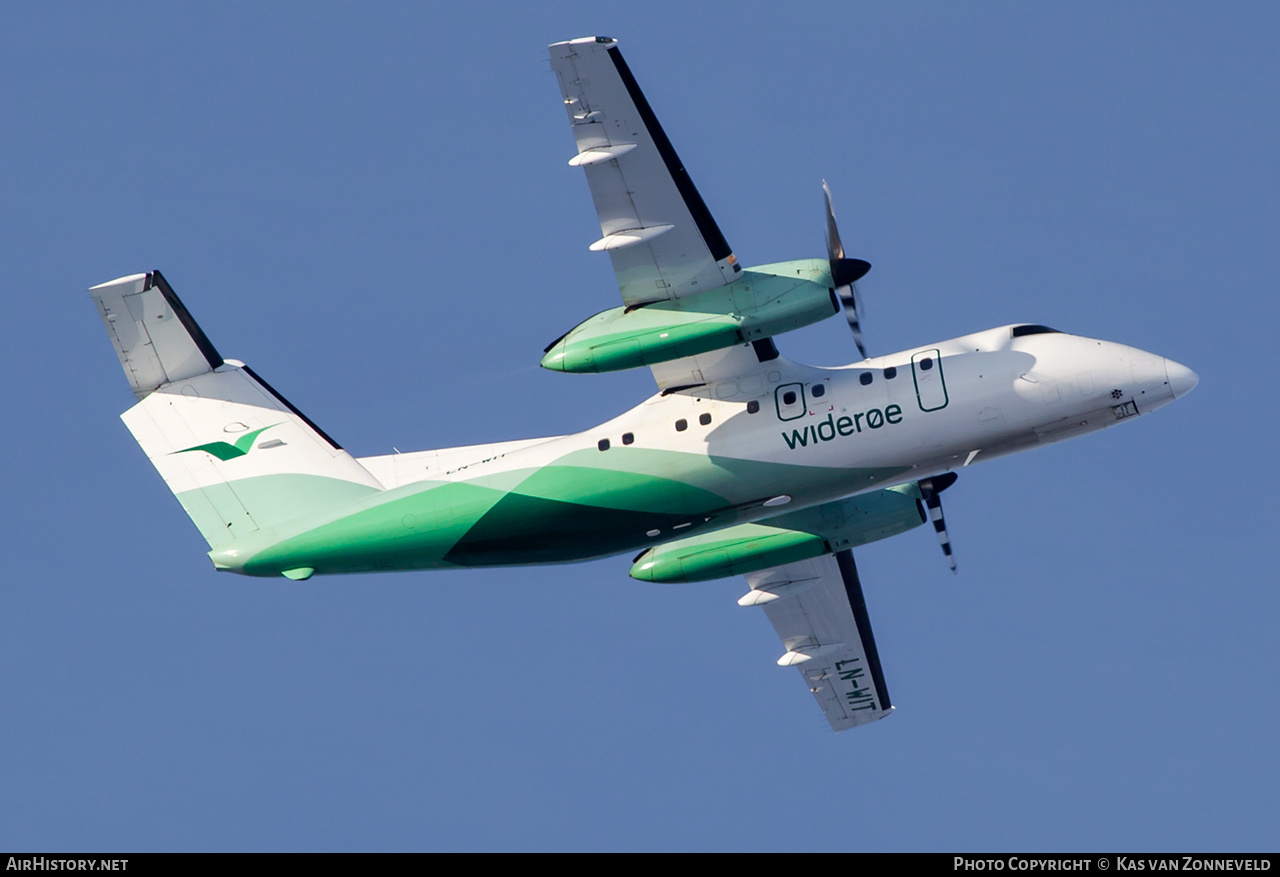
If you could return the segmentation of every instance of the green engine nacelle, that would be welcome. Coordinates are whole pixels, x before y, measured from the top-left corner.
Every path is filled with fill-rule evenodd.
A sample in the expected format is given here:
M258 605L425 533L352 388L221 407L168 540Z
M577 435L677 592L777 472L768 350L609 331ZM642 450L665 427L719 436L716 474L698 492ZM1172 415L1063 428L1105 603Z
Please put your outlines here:
M598 373L640 367L725 348L810 325L836 313L841 309L832 289L828 260L800 260L748 268L733 283L705 292L637 307L609 309L588 319L551 344L540 364L547 369L574 373Z
M629 574L643 581L670 583L694 582L745 574L777 565L796 562L893 536L921 525L926 518L919 504L919 487L911 483L771 518L766 524L742 524L656 546L639 555Z
M742 524L702 536L692 537L651 549L637 559L630 572L630 576L644 581L670 583L702 581L743 574L772 566L804 560L819 556L831 550L825 539L816 534L757 524Z

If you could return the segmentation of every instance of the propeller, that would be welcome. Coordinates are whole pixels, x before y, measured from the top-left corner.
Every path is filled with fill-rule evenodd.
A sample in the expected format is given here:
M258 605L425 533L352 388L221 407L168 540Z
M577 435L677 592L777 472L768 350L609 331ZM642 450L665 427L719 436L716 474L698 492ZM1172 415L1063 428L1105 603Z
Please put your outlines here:
M948 472L937 476L920 480L918 486L925 505L928 509L928 516L932 521L944 554L953 573L956 572L956 565L945 523L939 494L955 483L958 477L955 473Z
M832 204L831 190L823 179L827 228L827 245L833 289L839 298L856 344L863 357L867 357L862 335L860 320L863 309L860 295L855 282L864 276L872 266L864 260L846 258L844 248L840 238Z

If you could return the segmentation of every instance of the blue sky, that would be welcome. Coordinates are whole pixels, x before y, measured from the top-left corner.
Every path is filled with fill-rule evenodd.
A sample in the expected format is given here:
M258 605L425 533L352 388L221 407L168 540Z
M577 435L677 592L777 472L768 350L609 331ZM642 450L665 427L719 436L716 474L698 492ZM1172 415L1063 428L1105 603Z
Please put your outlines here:
M597 4L33 4L0 11L0 276L8 319L0 663L0 847L43 850L831 849L836 850L1275 850L1280 801L1274 434L1280 165L1276 94L1280 7L1264 3L893 4L652 4ZM213 574L198 535L116 417L132 400L85 288L123 274L161 268L224 355L243 359L357 455L576 431L611 417L652 391L648 372L578 377L538 369L544 344L618 298L607 258L586 251L599 232L546 58L547 42L594 33L614 35L732 246L746 264L823 254L820 179L831 182L847 248L876 266L863 284L868 345L877 354L1019 320L1128 343L1189 364L1202 380L1190 397L1132 425L968 470L945 499L961 574L951 576L931 535L921 529L857 553L896 715L835 737L794 673L773 666L780 647L765 617L735 605L742 581L654 587L627 578L628 558L557 567L264 582ZM784 355L826 365L856 356L841 320L781 337Z

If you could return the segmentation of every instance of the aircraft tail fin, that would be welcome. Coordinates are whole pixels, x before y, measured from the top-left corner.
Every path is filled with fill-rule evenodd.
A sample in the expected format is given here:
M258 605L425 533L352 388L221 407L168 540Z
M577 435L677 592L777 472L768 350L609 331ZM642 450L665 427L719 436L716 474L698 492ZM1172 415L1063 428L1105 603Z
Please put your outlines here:
M382 484L315 424L241 362L223 360L158 271L124 277L90 289L138 402L120 416L212 549L304 515L345 504L383 489Z

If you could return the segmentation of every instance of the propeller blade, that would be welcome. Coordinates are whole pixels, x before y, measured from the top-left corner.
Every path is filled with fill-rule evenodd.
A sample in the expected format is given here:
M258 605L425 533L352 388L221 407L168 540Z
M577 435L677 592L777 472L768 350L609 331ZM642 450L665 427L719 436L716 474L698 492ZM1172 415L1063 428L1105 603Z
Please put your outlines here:
M946 473L932 478L922 479L918 484L924 503L928 510L928 516L932 521L944 554L953 573L957 570L941 505L940 493L955 483L957 476L953 473Z
M858 349L864 359L869 358L864 342L860 322L861 303L859 294L856 284L851 283L844 286L837 287L837 293L840 299L844 313Z
M855 282L870 270L871 265L863 260L846 258L835 217L830 189L823 179L823 188L825 199L827 235L827 248L833 287L838 297L857 346L863 357L867 357L860 324L860 316L863 312L861 298Z
M824 178L822 185L825 197L827 228L827 240L828 258L833 263L844 258L844 249L839 234L834 213L830 188Z

